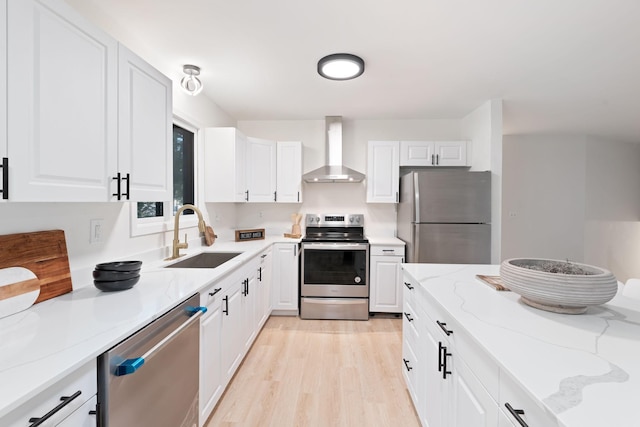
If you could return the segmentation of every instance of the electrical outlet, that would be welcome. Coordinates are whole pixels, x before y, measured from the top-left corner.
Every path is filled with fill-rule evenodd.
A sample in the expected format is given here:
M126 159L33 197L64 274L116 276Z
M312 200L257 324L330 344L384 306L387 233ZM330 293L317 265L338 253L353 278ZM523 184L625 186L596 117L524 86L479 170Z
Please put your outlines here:
M90 244L101 243L103 240L103 219L91 219L90 222Z

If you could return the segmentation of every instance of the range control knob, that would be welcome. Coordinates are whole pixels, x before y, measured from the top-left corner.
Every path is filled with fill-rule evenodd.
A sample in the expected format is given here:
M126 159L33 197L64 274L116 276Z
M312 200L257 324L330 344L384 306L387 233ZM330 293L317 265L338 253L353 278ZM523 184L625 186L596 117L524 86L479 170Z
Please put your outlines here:
M361 218L359 217L361 216L357 216L356 218L356 222L359 223L360 223Z
M320 217L316 217L315 219L318 224L320 221Z
M354 222L354 218L352 217L350 217L349 220L350 223L353 223Z

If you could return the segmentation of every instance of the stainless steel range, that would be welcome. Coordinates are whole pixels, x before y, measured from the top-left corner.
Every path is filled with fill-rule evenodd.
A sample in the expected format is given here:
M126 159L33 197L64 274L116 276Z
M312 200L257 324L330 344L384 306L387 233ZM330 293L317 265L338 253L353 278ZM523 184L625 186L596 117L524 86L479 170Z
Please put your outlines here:
M330 319L367 320L369 312L369 244L364 235L364 216L360 214L307 214L305 218L306 234L301 243L301 298L300 315L302 319Z

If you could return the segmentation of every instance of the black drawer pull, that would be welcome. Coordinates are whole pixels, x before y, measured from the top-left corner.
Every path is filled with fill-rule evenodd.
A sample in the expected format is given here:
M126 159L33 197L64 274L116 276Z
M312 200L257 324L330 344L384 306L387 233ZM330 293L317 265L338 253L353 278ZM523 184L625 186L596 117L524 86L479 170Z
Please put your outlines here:
M262 267L259 267L258 271L259 275L258 277L258 281L262 282Z
M62 396L60 399L62 403L59 404L46 414L41 417L35 417L29 418L28 422L33 423L28 427L35 427L40 425L50 418L56 413L70 403L79 396L81 395L81 390L79 390L70 396Z
M225 307L222 311L227 317L229 314L229 305L228 296L225 296L223 299L223 300L225 303Z
M453 332L452 330L448 330L446 327L447 324L443 322L437 321L436 322L440 328L444 331L447 336L449 336L454 333Z
M411 371L413 369L410 365L409 367L409 361L403 358L403 361L407 370L407 371Z
M404 312L404 314L408 321L411 322L415 319L410 316L410 313L408 313Z
M7 200L8 200L9 196L9 186L8 182L9 178L9 167L8 163L9 161L7 157L3 157L5 158L2 158L2 163L0 164L0 168L2 168L3 183L3 187L4 188L0 189L0 193L2 193L2 199Z
M452 355L453 354L447 352L447 347L443 345L442 350L442 369L443 379L446 379L448 374L452 374L452 372L448 370L447 369L447 357Z
M442 358L443 353L443 349L444 347L446 352L446 348L444 346L443 348L442 342L439 342L439 348L438 353L439 351L438 358L438 372L441 372L444 365L443 364L443 356Z
M214 292L209 292L209 296L213 296L215 295L223 289L221 288L216 288L215 287Z
M414 288L415 287L411 286L411 284L407 282L404 282L405 285L408 289L413 290Z
M522 419L520 415L524 415L525 414L524 410L520 409L515 409L507 402L505 406L511 414L522 427L528 427L528 424Z

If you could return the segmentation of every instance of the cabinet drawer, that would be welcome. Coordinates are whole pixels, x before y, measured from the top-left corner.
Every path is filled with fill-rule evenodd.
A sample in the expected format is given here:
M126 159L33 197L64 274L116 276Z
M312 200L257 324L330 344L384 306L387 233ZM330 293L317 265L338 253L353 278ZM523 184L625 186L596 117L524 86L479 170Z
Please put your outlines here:
M373 256L379 255L378 256L384 255L391 256L405 256L405 250L404 246L388 246L370 245L370 255Z
M548 426L557 425L557 421L553 415L547 411L541 403L536 401L531 397L507 374L502 371L500 376L499 405L501 409L506 413L508 418L516 425L519 425L514 415L510 414L506 406L508 404L515 410L521 410L525 412L519 416L530 426Z
M96 361L92 360L42 392L3 418L2 423L3 427L27 427L31 425L30 418L42 417L57 407L61 407L42 425L49 426L56 425L97 394L97 376ZM66 405L62 406L62 397L71 397L76 396L67 400Z
M225 288L228 288L228 279L226 280L221 280L216 282L201 292L200 297L200 306L208 307L214 303L221 301L224 295Z

